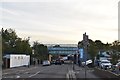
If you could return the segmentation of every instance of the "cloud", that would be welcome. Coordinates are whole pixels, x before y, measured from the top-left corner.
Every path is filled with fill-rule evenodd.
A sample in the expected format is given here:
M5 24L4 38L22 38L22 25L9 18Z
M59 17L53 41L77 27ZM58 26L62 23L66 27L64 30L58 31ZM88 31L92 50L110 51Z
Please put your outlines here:
M90 35L92 39L96 39L98 38L106 42L105 37L109 37L108 33L112 35L111 36L116 34L117 32L117 2L114 0L108 0L104 1L98 0L89 0L91 1L85 0L72 0L68 1L68 0L63 1L61 0L57 1L53 0L47 0L43 1L41 0L41 2L27 2L29 3L24 2L18 3L20 2L14 2L8 3L4 2L2 8L0 8L3 12L2 23L0 23L0 25L7 27L8 26L12 26L10 27L20 31L19 35L24 36L25 32L27 33L26 36L28 35L29 36L30 35L34 37L33 40L36 39L38 39L44 41L45 39L46 43L48 39L49 41L53 42L68 42L68 41L72 43L78 41L82 39L82 34L85 32L87 32L89 36ZM117 38L115 35L113 39L112 37L111 40L113 40Z
M7 9L0 7L0 11L3 13L6 13L19 16L19 13L15 12L12 10Z

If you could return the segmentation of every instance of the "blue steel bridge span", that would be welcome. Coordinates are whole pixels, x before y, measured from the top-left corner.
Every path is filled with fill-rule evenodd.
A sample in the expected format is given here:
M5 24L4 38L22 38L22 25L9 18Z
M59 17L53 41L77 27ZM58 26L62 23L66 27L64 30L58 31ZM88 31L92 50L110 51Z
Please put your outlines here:
M49 54L53 54L66 55L73 54L77 53L78 49L77 47L48 47Z

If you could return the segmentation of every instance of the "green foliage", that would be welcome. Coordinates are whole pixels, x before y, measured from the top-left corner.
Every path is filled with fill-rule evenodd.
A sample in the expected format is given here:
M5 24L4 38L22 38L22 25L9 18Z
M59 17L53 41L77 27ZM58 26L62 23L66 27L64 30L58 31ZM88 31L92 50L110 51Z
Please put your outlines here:
M24 53L31 54L32 52L32 48L30 46L29 42L29 38L24 40L23 40L17 36L16 32L14 31L16 30L10 29L12 28L4 30L3 27L1 31L2 33L2 53Z
M118 52L114 53L111 55L112 59L113 60L111 60L113 64L116 64L117 63L119 58L120 58L119 54L117 53Z
M118 40L117 40L113 42L111 48L115 51L119 51L120 53L120 41Z
M34 42L33 46L34 52L35 53L34 56L38 58L43 60L48 59L48 51L47 46L44 46L44 45L37 42Z
M97 40L93 41L90 39L89 38L88 52L93 60L96 55L98 58L98 55L97 55L99 51L110 51L108 50L115 52L120 52L120 42L117 40L110 44L108 43L105 44L101 42L103 41ZM78 44L78 48L83 48L83 41L79 41ZM112 56L113 60L116 56L116 54Z
M103 50L104 49L104 45L100 40L96 40L95 42L95 46L96 45L98 50Z
M98 47L94 41L90 40L89 39L89 43L88 52L93 60L96 55L97 55L98 51Z

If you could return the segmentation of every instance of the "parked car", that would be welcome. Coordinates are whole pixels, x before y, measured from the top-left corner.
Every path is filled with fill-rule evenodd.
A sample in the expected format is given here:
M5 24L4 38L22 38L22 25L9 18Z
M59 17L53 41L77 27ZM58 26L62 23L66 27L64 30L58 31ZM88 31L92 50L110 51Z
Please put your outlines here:
M53 60L52 59L51 64L55 64L55 60Z
M84 68L85 65L85 62L81 62L81 64Z
M108 69L109 67L109 70L112 66L113 65L109 62L111 61L105 60L101 60L100 64L100 68L104 69Z
M60 66L62 64L61 60L56 60L55 63L55 65L59 64Z
M120 72L120 63L119 61L116 65L116 66L119 70Z
M88 65L87 66L91 64L92 64L92 60L88 59L90 60L88 60L85 62L80 63L82 64L82 66Z
M64 60L62 59L60 59L61 63L64 64Z
M49 66L50 65L50 61L48 60L44 60L42 65L45 66Z

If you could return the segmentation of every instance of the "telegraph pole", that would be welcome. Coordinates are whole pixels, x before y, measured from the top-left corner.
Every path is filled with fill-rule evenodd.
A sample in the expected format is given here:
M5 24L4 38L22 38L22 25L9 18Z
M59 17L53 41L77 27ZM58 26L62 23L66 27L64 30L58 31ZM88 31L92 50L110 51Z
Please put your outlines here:
M88 35L86 35L86 31L84 35L83 33L83 45L84 53L86 54L85 61L85 80L87 75L86 72L86 65L87 57L87 53L88 51L87 50L89 42L88 39Z

